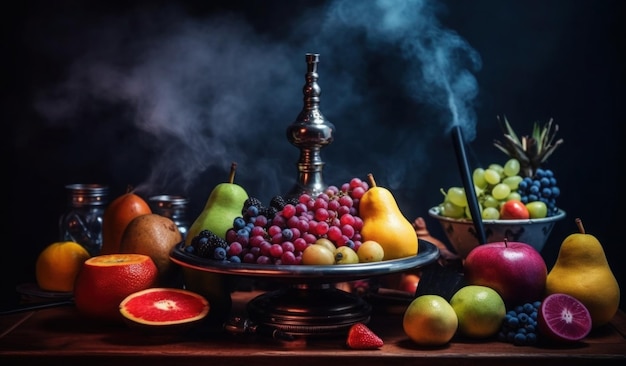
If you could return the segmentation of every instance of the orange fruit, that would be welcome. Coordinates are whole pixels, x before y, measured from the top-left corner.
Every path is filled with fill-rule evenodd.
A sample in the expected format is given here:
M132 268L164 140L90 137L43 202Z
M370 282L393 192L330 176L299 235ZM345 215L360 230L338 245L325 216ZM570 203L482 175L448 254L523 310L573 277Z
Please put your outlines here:
M105 210L102 221L102 245L100 254L110 254L119 253L121 240L125 229L130 222L136 217L146 214L152 213L151 209L147 202L141 197L129 190L128 192L118 197L109 204Z
M154 262L149 256L141 254L111 254L92 257L84 262L77 276L74 287L74 301L79 312L89 317L103 320L116 321L124 320L119 311L119 304L129 295L135 292L154 287L157 281L158 271Z
M120 253L131 253L149 255L155 263L159 271L159 278L160 282L168 283L174 277L177 272L178 267L173 264L170 259L170 254L173 248L178 244L182 242L183 238L175 222L169 218L158 214L153 213L139 216L133 219L127 226L123 234L120 245Z
M63 292L72 292L75 280L82 265L90 256L87 250L80 244L72 241L63 241L61 242L55 242L47 246L39 255L36 261L36 281L41 290Z

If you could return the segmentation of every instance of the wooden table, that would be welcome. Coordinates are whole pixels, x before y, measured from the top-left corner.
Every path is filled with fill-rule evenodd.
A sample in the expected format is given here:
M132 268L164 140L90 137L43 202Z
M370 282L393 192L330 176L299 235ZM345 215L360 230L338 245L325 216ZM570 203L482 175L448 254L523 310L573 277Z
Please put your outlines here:
M88 321L81 317L72 305L0 316L0 364L4 366L21 364L32 365L44 364L96 366L149 365L287 365L291 366L352 365L452 365L464 364L495 365L559 364L566 359L567 365L584 364L626 364L626 314L620 310L609 325L596 330L579 345L567 347L522 347L495 341L479 342L454 339L448 346L437 348L423 348L411 343L402 330L402 312L397 309L375 307L369 325L386 343L379 350L351 350L345 347L345 339L341 337L299 337L293 341L282 341L250 335L233 335L217 329L180 335L149 335L121 326L105 325ZM252 292L237 292L232 295L236 310L244 309L247 302L260 293Z

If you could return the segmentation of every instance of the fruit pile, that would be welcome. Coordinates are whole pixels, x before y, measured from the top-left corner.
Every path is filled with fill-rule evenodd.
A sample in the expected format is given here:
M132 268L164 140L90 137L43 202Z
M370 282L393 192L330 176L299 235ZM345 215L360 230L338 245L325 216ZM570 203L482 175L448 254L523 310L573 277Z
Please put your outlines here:
M535 124L532 137L523 136L520 141L505 117L506 133L504 143L496 140L494 145L510 157L504 164L494 163L490 164L485 168L480 167L473 170L472 175L472 180L482 219L488 220L541 218L553 216L558 213L557 199L561 193L553 170L541 167L546 160L563 141L559 139L554 143L554 136L559 126L552 130L552 119L542 129ZM442 216L460 219L472 219L465 190L463 187L454 186L443 192L444 199L439 206L439 211Z
M218 219L206 220L207 214L216 210L217 202L215 189L211 194L204 211L193 224L186 239L185 252L212 260L261 264L286 265L303 264L320 265L360 263L402 258L418 254L418 239L414 227L401 212L392 194L388 189L378 186L370 173L367 181L356 177L340 186L331 185L321 193L314 195L303 193L294 198L275 196L267 207L257 198L239 194L236 200L230 199L234 204L228 212L221 209ZM224 183L230 187L234 183ZM232 207L237 207L237 212L233 211Z
M538 251L528 244L519 242L493 242L474 247L466 258L463 265L463 286L450 297L444 292L423 293L414 299L405 312L403 322L405 332L414 342L424 345L442 345L448 342L455 336L477 339L493 338L519 346L552 343L562 344L581 341L594 329L607 324L617 312L620 299L620 288L609 266L603 248L595 236L586 233L580 219L575 220L580 232L571 234L563 240L555 265L548 271L544 260Z
M191 244L184 249L188 252L206 258L236 262L264 264L300 264L305 250L313 244L326 244L325 248L329 250L332 262L346 262L346 258L358 258L357 254L363 242L360 231L363 227L363 221L359 214L359 206L360 200L369 188L369 184L359 178L354 178L339 187L330 185L324 192L314 196L305 193L297 197L286 198L282 196L276 196L271 199L269 206L265 206L258 198L250 197L245 201L241 210L241 215L235 218L224 239L209 230L204 230L191 239ZM329 255L316 246L311 252L319 250L318 256ZM319 259L322 264L333 264L326 261Z

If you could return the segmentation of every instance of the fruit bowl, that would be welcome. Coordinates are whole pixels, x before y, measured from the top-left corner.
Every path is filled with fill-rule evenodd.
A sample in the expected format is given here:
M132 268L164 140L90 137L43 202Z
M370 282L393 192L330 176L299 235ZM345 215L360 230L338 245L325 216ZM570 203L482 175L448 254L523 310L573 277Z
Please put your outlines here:
M534 247L537 251L541 252L556 222L566 217L565 211L559 209L554 216L538 219L516 220L483 220L483 225L487 242L503 241L505 238L509 241L524 242ZM437 206L431 208L428 212L430 216L438 220L442 227L450 243L459 256L465 258L470 251L479 244L478 236L473 221L465 219L458 219L442 216L440 213L440 208Z
M184 242L174 247L170 255L171 260L185 269L200 273L210 273L222 275L272 279L287 286L258 295L247 304L246 311L252 322L275 329L291 335L304 336L323 336L345 334L352 325L361 322L366 323L370 320L371 306L364 299L353 293L337 289L335 283L386 275L424 267L436 261L439 256L439 249L432 243L419 239L417 255L404 258L367 263L332 265L281 265L234 263L201 258L186 252Z
M439 256L439 251L435 245L419 238L418 245L418 254L414 256L377 262L339 265L277 265L234 263L203 258L187 253L184 249L186 243L182 242L173 248L169 258L175 263L183 267L197 271L239 276L262 278L268 278L300 285L311 285L328 284L385 275L423 267L437 260Z

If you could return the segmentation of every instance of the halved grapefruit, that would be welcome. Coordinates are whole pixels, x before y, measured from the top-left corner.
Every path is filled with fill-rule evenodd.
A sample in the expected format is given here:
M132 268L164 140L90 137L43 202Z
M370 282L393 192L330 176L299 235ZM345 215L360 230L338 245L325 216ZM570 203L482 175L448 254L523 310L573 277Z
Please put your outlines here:
M152 288L136 292L128 296L120 303L119 308L120 313L126 320L129 326L141 329L176 330L181 330L189 328L198 323L206 317L210 308L208 301L203 296L188 290L173 288L164 288Z
M74 286L74 297L76 308L84 315L97 319L122 322L123 318L119 312L119 304L126 297L135 292L156 286L158 275L158 271L154 262L149 256L141 254L107 254L93 257L85 261L78 274Z
M581 340L589 334L592 328L592 322L590 314L585 305L575 298L569 295L562 293L554 293L544 298L539 309L537 322L539 331L548 340L562 342L576 342Z

